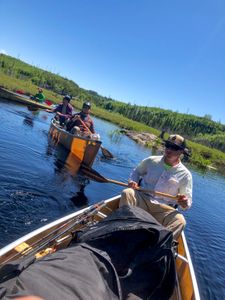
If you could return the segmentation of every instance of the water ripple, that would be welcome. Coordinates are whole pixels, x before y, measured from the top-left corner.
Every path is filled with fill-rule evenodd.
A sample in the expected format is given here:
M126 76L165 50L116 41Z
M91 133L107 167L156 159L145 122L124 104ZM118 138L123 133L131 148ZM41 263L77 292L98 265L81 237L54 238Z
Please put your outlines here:
M82 182L82 177L77 176L72 164L67 162L68 153L62 146L51 147L48 138L48 132L51 116L42 111L33 113L24 106L15 104L11 104L3 101L0 106L1 121L0 134L1 138L0 151L0 221L0 247L45 224L88 205L119 194L123 188L114 184L89 181ZM203 173L193 168L192 172L194 185L192 208L184 213L187 223L186 234L199 286L202 299L225 299L225 257L224 253L225 245L225 225L224 214L225 208L224 191L225 179L212 172ZM95 118L96 129L101 135L103 142L103 146L113 153L115 160L104 160L99 152L93 168L105 177L126 182L132 169L143 159L151 154L150 150L139 145L122 135L118 138L112 137L112 132L118 130L118 127L104 121ZM81 189L86 185L83 193Z

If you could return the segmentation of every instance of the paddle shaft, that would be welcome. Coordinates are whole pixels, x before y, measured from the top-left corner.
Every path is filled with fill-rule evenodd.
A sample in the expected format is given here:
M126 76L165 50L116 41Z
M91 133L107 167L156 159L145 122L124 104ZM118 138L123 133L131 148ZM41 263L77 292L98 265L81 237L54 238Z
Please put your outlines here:
M123 182L111 179L106 178L104 177L95 170L90 167L87 166L83 164L82 163L81 168L85 175L94 180L98 182L105 183L111 183L126 187L128 187L128 184ZM155 191L147 189L143 189L140 187L136 188L140 191L153 194L158 195L172 199L176 201L177 199L178 201L178 196L174 196L169 194L157 191Z
M112 153L101 145L100 147L101 147L104 157L105 156L109 158L113 158L113 157ZM82 124L88 131L91 135L92 134L91 130L89 128L79 116L78 117L78 118Z
M179 197L171 195L166 193L155 191L147 189L143 189L140 187L139 186L138 190L143 192L150 193L161 196L169 198L175 200L175 201L179 199L177 198ZM128 187L128 184L118 181L112 179L108 179L106 180L110 183L112 183L126 187Z
M90 129L80 117L78 114L77 117L85 128L87 129L90 134L93 134Z

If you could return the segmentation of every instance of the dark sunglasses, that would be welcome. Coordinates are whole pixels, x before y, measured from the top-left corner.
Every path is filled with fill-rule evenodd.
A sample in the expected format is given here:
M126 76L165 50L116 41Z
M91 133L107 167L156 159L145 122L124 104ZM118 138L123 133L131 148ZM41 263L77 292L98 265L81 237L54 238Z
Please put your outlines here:
M177 145L166 142L165 144L165 148L175 151L181 151L182 149L178 146Z
M84 105L83 108L91 109L90 108L90 107L86 105Z

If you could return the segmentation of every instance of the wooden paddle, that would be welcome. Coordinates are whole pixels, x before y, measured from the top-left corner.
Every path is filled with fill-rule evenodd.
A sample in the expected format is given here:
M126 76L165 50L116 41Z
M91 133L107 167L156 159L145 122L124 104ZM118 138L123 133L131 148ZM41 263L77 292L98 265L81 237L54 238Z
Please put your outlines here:
M100 147L102 151L103 156L108 159L110 159L114 158L111 152L105 148L101 145ZM82 124L88 131L91 135L92 133L91 131L88 127L78 115L78 118Z
M123 182L118 181L111 179L106 178L104 177L95 170L83 164L82 164L80 168L80 169L83 173L85 175L91 179L98 182L105 183L111 183L126 187L128 187L128 184ZM178 196L174 196L166 193L155 191L147 189L143 189L140 187L139 186L138 190L144 192L169 198L175 200L175 201L178 200Z

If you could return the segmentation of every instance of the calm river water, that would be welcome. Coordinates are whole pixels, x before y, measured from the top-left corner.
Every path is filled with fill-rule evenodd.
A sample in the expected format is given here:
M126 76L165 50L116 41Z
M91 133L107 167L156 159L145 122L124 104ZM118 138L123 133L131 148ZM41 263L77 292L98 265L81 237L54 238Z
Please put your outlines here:
M79 192L82 182L82 178L74 176L71 168L71 164L65 163L68 153L64 148L59 146L53 148L48 140L48 134L49 126L52 115L42 111L36 113L29 111L27 107L0 100L0 107L1 122L0 131L0 240L0 248L27 233L47 223L81 208L82 207L119 194L123 188L117 185L91 182L85 187L85 196L81 197ZM225 198L224 194L225 178L211 172L203 174L196 170L191 169L194 181L193 206L185 215L187 221L186 234L199 286L202 300L215 299L225 299ZM150 150L142 147L125 136L111 135L117 127L100 119L95 119L95 126L102 138L104 147L110 150L116 158L111 161L103 160L100 152L93 167L105 177L126 182L129 174L139 161L151 154Z

